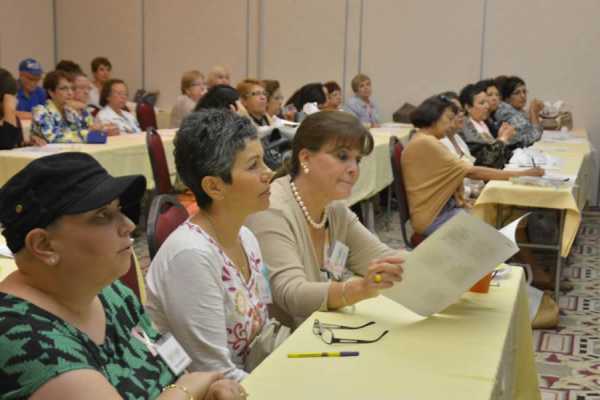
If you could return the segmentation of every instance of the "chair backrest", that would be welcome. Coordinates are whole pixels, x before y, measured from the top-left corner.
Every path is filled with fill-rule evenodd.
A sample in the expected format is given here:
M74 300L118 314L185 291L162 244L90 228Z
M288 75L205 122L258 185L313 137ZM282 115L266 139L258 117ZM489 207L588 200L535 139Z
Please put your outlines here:
M405 243L409 248L413 247L410 239L407 234L406 225L410 218L408 203L402 171L401 158L403 150L403 146L398 138L393 135L390 139L390 157L393 174L393 181L392 186L398 202L398 207L399 211L401 232Z
M155 194L165 194L173 192L173 187L171 182L170 175L165 152L162 140L156 129L151 128L146 131L146 142L154 180L155 186Z
M146 297L145 284L143 275L139 261L135 253L131 257L130 268L126 274L120 277L120 281L131 289L136 295L142 304L145 305L146 301Z
M145 102L139 102L136 106L136 114L141 130L144 131L148 130L150 128L158 128L157 123L155 111L153 106Z
M177 200L174 196L162 194L155 197L151 204L148 217L146 231L150 257L152 260L162 244L175 229L188 218L188 212Z

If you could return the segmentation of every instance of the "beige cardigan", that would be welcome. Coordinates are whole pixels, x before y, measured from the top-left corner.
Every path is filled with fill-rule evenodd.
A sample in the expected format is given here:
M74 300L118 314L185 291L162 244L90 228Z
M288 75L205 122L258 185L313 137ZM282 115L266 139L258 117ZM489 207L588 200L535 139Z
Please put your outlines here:
M306 220L293 195L289 183L289 175L274 181L271 186L270 209L253 215L246 221L246 225L254 232L258 239L264 259L268 266L272 293L275 306L271 313L283 323L296 326L315 311L327 311L329 282L325 280L320 272L323 262L316 259ZM329 242L332 246L338 240L350 248L346 268L356 274L364 275L370 261L376 258L398 254L398 251L388 247L362 225L355 214L350 211L342 202L333 202L329 208Z

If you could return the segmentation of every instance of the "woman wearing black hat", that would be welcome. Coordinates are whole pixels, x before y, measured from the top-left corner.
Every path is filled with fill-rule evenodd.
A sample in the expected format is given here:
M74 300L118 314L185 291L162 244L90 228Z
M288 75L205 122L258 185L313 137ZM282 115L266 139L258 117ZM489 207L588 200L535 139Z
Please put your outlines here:
M129 289L116 280L129 269L134 225L130 219L145 190L145 179L141 176L112 177L91 156L81 153L64 153L40 158L32 162L0 189L0 221L7 244L14 254L18 269L0 283L0 399L22 399L75 398L98 399L142 398L147 399L236 399L245 397L245 393L240 386L216 373L183 374L187 358L173 356L180 350L177 343L167 335L158 335L137 299Z

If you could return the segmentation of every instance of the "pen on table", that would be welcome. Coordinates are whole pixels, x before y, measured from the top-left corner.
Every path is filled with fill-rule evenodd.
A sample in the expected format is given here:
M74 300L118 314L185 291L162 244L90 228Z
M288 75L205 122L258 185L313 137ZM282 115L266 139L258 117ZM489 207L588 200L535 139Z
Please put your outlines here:
M531 160L533 168L536 168L537 167L535 161L534 156L531 156Z
M320 352L298 353L289 353L287 358L305 358L326 357L346 357L359 356L359 352L349 351L343 351L341 352Z

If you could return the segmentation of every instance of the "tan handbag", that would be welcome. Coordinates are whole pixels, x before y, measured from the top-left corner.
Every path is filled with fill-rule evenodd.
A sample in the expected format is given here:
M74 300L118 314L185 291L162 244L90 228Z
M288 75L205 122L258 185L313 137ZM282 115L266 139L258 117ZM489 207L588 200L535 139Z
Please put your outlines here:
M266 322L261 331L254 339L250 345L250 351L246 358L245 365L245 370L250 373L253 370L284 341L290 336L292 330L288 327L283 325L278 321L274 319L271 319Z
M573 128L573 117L571 111L563 111L552 117L546 117L542 114L540 115L541 119L541 124L544 130L559 130L564 127L570 130Z

